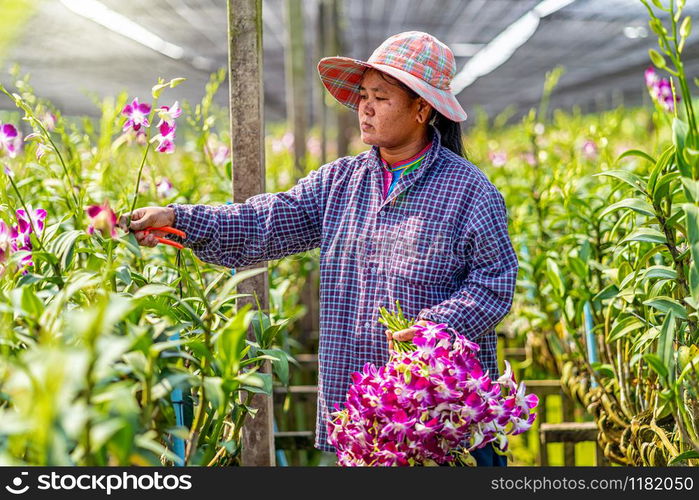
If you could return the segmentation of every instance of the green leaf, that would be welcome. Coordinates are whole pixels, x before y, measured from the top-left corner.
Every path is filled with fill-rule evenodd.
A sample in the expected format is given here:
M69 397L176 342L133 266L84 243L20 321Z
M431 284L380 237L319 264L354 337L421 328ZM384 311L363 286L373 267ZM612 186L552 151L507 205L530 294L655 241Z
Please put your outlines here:
M156 384L152 388L152 396L153 400L157 400L169 396L173 390L179 386L193 385L196 381L195 377L189 373L174 373L163 378Z
M563 297L565 293L565 288L564 283L561 276L560 270L557 264L554 260L549 258L546 263L547 267L547 276L555 292L559 297Z
M627 184L639 192L645 195L645 182L637 175L625 170L610 170L602 173L594 174L594 176L606 176L618 179ZM618 158L622 159L629 151L627 151ZM655 163L650 156L646 155L647 159Z
M687 178L688 177L681 177L681 181L685 190L688 201L697 203L699 200L699 181Z
M678 302L670 297L658 297L644 301L643 304L664 313L672 313L679 318L683 319L687 319L687 312L684 306L683 306Z
M633 156L641 158L646 160L652 163L652 164L656 164L656 160L652 157L646 153L640 150L632 149L633 150L628 150L624 152L618 157L616 161L617 163L621 160L628 157L633 157ZM594 175L603 175L604 173L599 174Z
M666 68L667 67L665 59L662 55L655 50L653 49L649 49L649 55L652 62L657 68L662 69Z
M649 228L640 228L635 230L623 239L620 243L621 244L631 241L650 242L655 243L666 244L666 239L663 233L655 229Z
M42 281L45 279L44 277L36 274L30 273L21 276L17 283L19 287L23 287L29 285Z
M692 178L692 174L691 169L684 159L684 155L682 153L685 147L687 137L689 133L689 127L687 123L678 118L674 118L672 123L673 141L679 154L675 155L680 173L685 177Z
M641 199L635 198L627 198L610 206L600 213L599 217L602 218L611 213L617 210L624 208L630 209L638 213L652 217L655 216L655 212L652 206L647 202Z
M614 283L607 286L593 297L592 300L595 302L601 301L616 297L619 291L618 287Z
M204 388L206 397L210 403L219 413L223 413L225 410L224 405L225 401L225 397L222 385L223 385L223 380L219 377L204 377Z
M115 273L116 277L118 277L124 284L128 286L132 283L131 270L126 266L120 266Z
M251 317L250 311L252 304L245 304L235 315L218 333L215 339L216 351L216 357L220 359L223 365L223 371L226 378L235 376L238 372L243 350L245 347L245 339Z
M272 392L272 374L268 373L244 373L236 378L242 383L242 388L250 392L270 395Z
M657 266L652 266L646 269L643 279L646 280L653 278L673 279L677 279L677 272L672 268L668 266L664 266L656 265Z
M674 156L675 150L675 146L671 145L666 148L661 155L655 164L653 168L649 177L647 189L648 193L653 193L655 190L655 185L658 177L662 172L669 164Z
M254 332L257 343L261 346L266 346L265 337L265 333L271 326L271 321L268 315L259 310L254 312L251 324Z
M691 372L694 377L697 377L699 373L699 354L690 359L684 367L679 377L678 378L678 382L682 382Z
M654 189L652 195L654 203L658 206L660 205L663 198L670 197L673 188L671 183L681 175L677 172L668 172L660 177L655 184Z
M578 276L583 280L587 277L588 271L588 264L581 259L577 257L569 256L568 259L568 267Z
M691 261L689 271L689 281L690 293L695 302L699 302L699 206L688 204L681 205L687 217L687 236L691 257Z
M22 288L21 305L22 309L35 319L38 320L44 309L44 303L37 296L32 287L26 286Z
M610 331L607 340L610 343L621 339L630 333L644 327L646 325L641 321L634 317L628 317L616 322Z
M175 293L175 289L166 285L156 284L150 284L138 289L133 295L133 299L137 299L148 296L156 296L168 294L172 293L173 294Z
M663 380L667 379L668 372L667 369L660 359L654 354L649 353L642 356L647 363Z
M267 271L267 266L263 266L238 272L224 284L222 288L218 292L215 300L211 301L210 308L213 312L217 312L223 304L229 300L232 290L240 283L246 279L256 276Z
M699 453L695 450L688 450L678 455L671 460L667 465L672 465L686 460L699 459Z
M121 239L125 244L130 253L135 256L139 260L143 258L143 255L140 249L140 245L139 245L134 232L129 232L122 236Z
M615 378L616 376L612 365L608 364L604 364L599 362L591 363L591 368L595 371L601 376L605 378Z
M52 243L52 250L60 259L62 269L69 269L74 253L74 248L77 241L88 239L88 235L83 231L76 230L72 230L60 234Z
M288 387L289 381L289 366L287 354L283 350L277 349L264 349L260 351L273 357L273 370L283 385Z
M658 339L657 349L656 353L668 371L669 379L670 383L674 377L674 356L675 320L674 313L670 311L663 322Z

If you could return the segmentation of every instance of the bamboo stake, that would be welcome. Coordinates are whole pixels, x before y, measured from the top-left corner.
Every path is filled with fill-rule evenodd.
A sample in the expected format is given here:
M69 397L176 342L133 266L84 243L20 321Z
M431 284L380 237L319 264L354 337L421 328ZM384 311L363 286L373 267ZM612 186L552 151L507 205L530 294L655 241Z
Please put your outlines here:
M243 202L251 196L265 192L263 95L262 72L262 0L228 0L230 113L233 183L233 198L235 202ZM259 466L274 465L273 404L271 395L255 394L250 405L258 410L254 418L247 420L243 430L242 447L242 465ZM268 274L265 272L245 280L238 285L238 293L251 295L237 300L237 307L242 308L249 302L255 307L258 300L262 309L268 309ZM248 339L256 340L251 326L247 333ZM270 366L268 361L262 371L270 373ZM249 267L267 267L266 262Z

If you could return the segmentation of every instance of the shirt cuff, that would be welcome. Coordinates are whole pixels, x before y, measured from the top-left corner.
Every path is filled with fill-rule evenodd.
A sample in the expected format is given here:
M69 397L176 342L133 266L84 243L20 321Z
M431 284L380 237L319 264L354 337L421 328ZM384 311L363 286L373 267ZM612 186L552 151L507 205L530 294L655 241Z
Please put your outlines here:
M173 222L171 227L183 231L186 233L188 232L184 226L185 219L182 215L183 209L179 204L171 204L173 203L167 205L168 208L174 209L174 217ZM186 238L182 238L179 236L172 234L168 234L167 238L186 246Z
M431 321L435 323L442 323L444 322L440 317L436 315L429 309L425 308L418 313L417 320L424 320Z

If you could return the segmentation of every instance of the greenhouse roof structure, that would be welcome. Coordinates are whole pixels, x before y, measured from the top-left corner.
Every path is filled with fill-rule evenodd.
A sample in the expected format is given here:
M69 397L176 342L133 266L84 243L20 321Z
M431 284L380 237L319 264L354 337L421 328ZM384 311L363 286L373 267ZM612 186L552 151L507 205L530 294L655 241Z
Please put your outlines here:
M454 50L459 76L454 83L461 103L470 114L479 105L492 116L513 105L514 114L521 115L540 100L545 73L560 64L565 70L551 100L551 107L579 106L587 112L623 104L639 104L646 95L643 72L649 64L648 49L657 46L656 36L647 26L647 12L639 0L341 0L344 55L364 59L390 34L416 29L433 34ZM94 114L98 111L89 95L112 95L122 90L137 96L147 95L158 78L186 77L188 82L170 92L176 99L200 100L210 73L227 64L227 23L226 0L19 0L11 3L17 11L12 28L0 39L3 71L0 80L5 84L12 82L5 68L15 62L29 75L38 94L51 100L66 114ZM284 53L286 34L283 0L263 0L264 85L267 120L283 119L285 115ZM315 67L321 54L317 46L319 0L303 0L308 93L317 97L320 91ZM695 30L685 48L685 63L690 76L699 76L699 30ZM684 11L691 15L699 14L699 2L690 1ZM225 106L228 93L220 90L216 101ZM0 107L7 109L12 105L4 99Z

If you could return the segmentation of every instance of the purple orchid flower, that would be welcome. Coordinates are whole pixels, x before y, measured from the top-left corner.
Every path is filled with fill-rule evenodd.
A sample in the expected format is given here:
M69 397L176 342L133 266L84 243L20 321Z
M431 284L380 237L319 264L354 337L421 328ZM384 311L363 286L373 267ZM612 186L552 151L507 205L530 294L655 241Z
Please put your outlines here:
M493 166L500 167L506 165L507 161L507 154L503 151L492 151L488 153L488 157Z
M0 220L0 262L4 262L8 257L12 250L13 244L11 230L4 221Z
M647 87L651 87L660 81L660 79L652 66L650 66L645 70L644 75L645 82Z
M156 184L156 191L158 195L162 198L168 198L172 195L174 190L171 182L167 178L163 177Z
M139 103L138 98L134 98L132 102L123 108L121 114L127 117L127 119L123 126L123 131L133 130L137 132L143 127L147 128L149 125L149 120L148 118L151 111L151 105L147 103Z
M50 132L54 130L57 122L57 118L56 115L50 112L45 112L41 117L41 121L46 130Z
M24 209L20 209L16 210L16 220L17 218L19 232L30 234L34 229L40 233L44 230L44 220L46 219L47 213L45 209L33 209L31 205L28 205L29 216Z
M413 340L417 350L392 351L388 364L379 368L367 363L361 372L353 373L344 409L337 404L328 424L328 442L337 448L339 464L348 466L367 465L447 464L454 461L452 451L466 445L469 451L494 441L504 451L508 445L508 434L525 431L534 419L531 410L537 403L535 395L526 395L522 384L517 386L508 363L503 374L496 381L490 378L476 357L479 347L443 324L429 323L418 328Z
M673 95L671 82L668 79L660 78L655 71L653 67L650 67L645 70L644 77L649 93L654 101L656 101L666 112L674 112L676 103L680 101L680 96Z
M163 106L155 110L160 118L160 121L157 126L160 127L163 123L167 123L170 126L174 128L175 124L175 119L181 115L182 111L177 100L172 106L173 107Z
M0 152L6 151L8 156L12 158L16 157L21 147L22 141L17 128L11 124L0 124Z
M176 127L165 122L163 122L159 127L159 134L153 137L150 142L159 142L156 150L161 153L170 154L174 152L175 148L174 140Z

